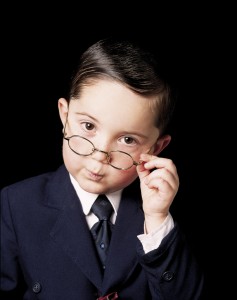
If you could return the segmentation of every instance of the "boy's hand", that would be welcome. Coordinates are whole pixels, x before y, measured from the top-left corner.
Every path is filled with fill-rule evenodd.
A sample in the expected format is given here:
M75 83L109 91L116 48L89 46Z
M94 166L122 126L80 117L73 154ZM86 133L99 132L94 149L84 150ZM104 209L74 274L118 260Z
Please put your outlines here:
M170 207L179 187L179 177L177 173L177 169L172 160L151 155L147 154L142 154L140 158L143 162L141 165L137 166L137 171L140 179L141 191L143 202L143 207L145 218L146 229L148 233L154 230L164 221L168 214Z

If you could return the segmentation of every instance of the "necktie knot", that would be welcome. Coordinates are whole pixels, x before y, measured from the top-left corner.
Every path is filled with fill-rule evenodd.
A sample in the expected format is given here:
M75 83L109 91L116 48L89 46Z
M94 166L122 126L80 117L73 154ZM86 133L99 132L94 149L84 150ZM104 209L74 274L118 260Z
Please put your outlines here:
M110 202L106 196L104 195L99 195L92 206L91 211L98 217L100 221L103 220L109 220L111 215L113 211L113 208Z

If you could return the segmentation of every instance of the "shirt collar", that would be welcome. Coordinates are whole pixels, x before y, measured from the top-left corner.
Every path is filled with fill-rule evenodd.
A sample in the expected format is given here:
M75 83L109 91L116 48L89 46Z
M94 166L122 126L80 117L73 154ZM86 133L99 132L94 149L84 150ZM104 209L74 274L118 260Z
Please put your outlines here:
M81 203L83 211L85 215L88 215L90 212L91 207L98 196L98 194L95 194L87 192L81 188L77 181L76 182L75 178L70 174L69 173L72 184L73 185ZM107 197L110 201L114 209L115 214L117 217L117 213L119 206L121 198L122 190L122 189L115 192L106 194Z

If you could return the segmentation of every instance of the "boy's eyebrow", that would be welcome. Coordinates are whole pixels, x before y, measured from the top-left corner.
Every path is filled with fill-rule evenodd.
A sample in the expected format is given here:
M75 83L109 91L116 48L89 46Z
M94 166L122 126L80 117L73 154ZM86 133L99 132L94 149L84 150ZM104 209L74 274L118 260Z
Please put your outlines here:
M87 114L88 113L79 112L74 113L77 115L80 115L91 118L92 119L95 121L99 121L97 119L92 116Z
M127 134L130 135L128 134L132 135L136 135L142 138L147 139L147 136L142 134L143 133L138 132L128 131L124 131L123 134Z
M143 135L143 134L139 132L129 131L123 131L123 134L129 134L136 135L142 138L146 139L147 137L147 135ZM79 112L74 113L77 115L81 115L87 117L88 117L97 122L98 122L98 120L92 116L87 114L88 113Z

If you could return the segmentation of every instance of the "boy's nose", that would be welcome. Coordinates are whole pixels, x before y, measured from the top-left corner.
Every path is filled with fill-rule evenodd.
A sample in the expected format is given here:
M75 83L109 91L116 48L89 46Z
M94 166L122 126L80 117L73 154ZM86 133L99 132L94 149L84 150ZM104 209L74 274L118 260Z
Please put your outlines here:
M108 152L101 150L97 149L96 148L92 154L92 157L97 160L103 162L107 162L108 160L109 155Z

